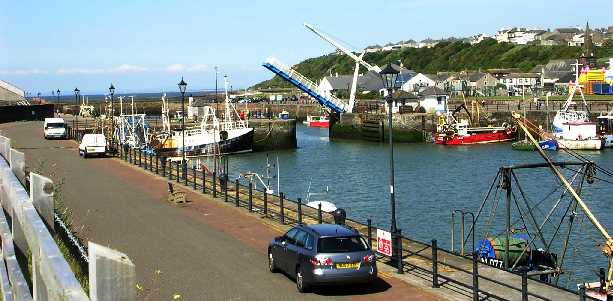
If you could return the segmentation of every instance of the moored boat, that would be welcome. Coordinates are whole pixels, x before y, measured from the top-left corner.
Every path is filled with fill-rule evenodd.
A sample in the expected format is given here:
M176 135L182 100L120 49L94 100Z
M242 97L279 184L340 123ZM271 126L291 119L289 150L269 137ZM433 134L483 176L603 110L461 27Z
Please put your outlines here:
M307 118L303 123L308 126L311 127L323 127L328 128L329 126L329 118L325 115L316 116L308 115Z
M474 127L470 127L469 121L466 119L457 120L455 116L460 110L464 109L470 118L471 115L463 104L453 111L448 111L439 117L437 128L434 139L435 144L450 145L464 145L477 144L492 143L510 141L516 139L517 133L517 127L504 123L500 126Z

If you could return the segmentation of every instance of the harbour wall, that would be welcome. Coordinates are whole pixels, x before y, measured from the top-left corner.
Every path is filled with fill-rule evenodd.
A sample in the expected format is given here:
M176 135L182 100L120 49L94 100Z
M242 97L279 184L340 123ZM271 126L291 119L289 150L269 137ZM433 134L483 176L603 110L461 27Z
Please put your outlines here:
M268 119L249 119L249 126L254 128L254 147L253 151L266 151L282 149L293 149L297 148L296 129L296 119L282 120L278 119L274 120Z

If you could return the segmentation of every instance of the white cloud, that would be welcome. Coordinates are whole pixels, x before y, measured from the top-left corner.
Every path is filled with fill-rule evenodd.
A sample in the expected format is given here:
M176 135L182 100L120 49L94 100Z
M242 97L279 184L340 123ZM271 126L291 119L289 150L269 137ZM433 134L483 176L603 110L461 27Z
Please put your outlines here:
M32 68L34 69L26 69L6 70L0 70L0 75L37 75L46 74L49 72L48 71L36 68Z
M187 68L183 65L181 64L171 64L166 67L165 70L169 72L178 72L183 71Z
M209 69L208 65L204 64L196 64L187 68L187 71L190 72L204 72L209 70Z
M149 70L149 68L135 65L123 64L116 67L108 68L61 68L56 71L57 74L62 75L82 74L83 75L101 74L118 73L131 73L144 72Z

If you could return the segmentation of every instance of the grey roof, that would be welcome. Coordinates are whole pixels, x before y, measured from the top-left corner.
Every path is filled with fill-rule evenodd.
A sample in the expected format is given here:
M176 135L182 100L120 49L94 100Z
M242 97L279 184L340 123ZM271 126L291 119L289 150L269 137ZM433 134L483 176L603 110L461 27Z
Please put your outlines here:
M444 90L439 88L435 86L431 86L427 87L419 93L419 94L423 96L440 95L447 95Z
M333 90L344 90L348 89L351 85L353 78L351 75L341 75L337 76L327 76L323 78L328 81L332 87Z
M474 82L478 81L485 76L486 76L486 73L478 72L477 73L473 73L468 75L468 79L470 82Z
M554 30L561 33L571 33L575 34L581 32L581 30L577 28L558 28Z
M383 82L382 82L381 78L377 72L373 71L370 71L365 74L359 77L358 80L358 88L365 91L378 91L384 88Z

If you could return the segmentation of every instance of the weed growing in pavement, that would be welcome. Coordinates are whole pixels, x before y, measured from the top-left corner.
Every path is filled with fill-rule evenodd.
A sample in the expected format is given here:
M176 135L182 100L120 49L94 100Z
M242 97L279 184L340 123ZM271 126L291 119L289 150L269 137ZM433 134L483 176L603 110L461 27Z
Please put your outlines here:
M162 277L162 273L160 269L153 271L152 277L149 284L147 285L136 283L137 294L138 300L162 300L161 295L161 291L160 286ZM174 293L171 297L173 301L176 300L182 300L182 296L178 293Z

